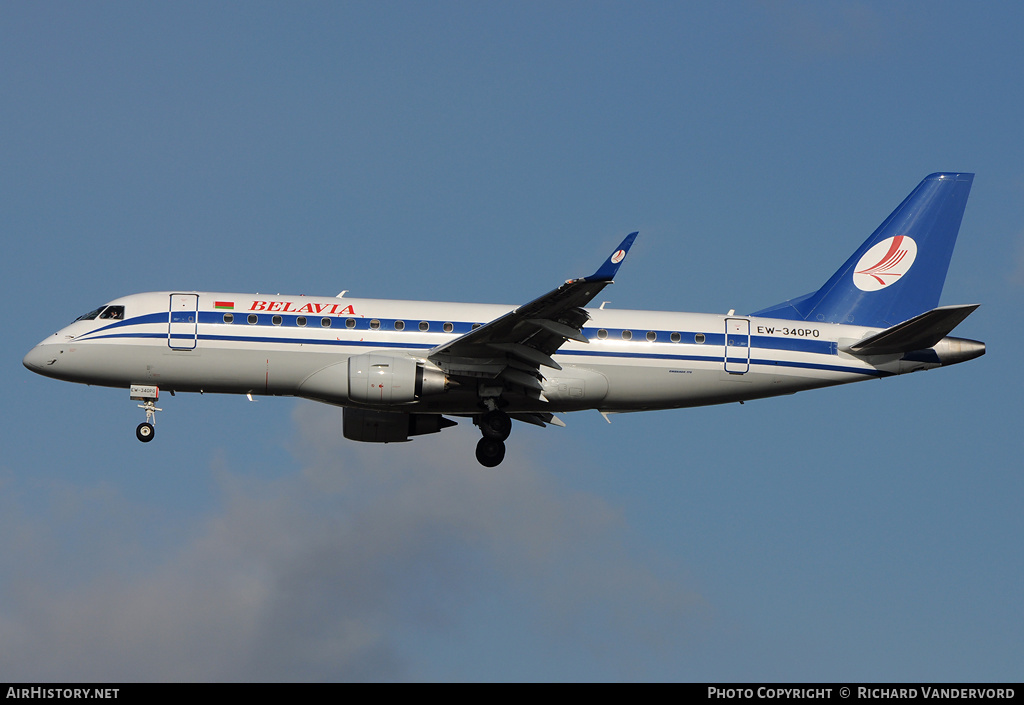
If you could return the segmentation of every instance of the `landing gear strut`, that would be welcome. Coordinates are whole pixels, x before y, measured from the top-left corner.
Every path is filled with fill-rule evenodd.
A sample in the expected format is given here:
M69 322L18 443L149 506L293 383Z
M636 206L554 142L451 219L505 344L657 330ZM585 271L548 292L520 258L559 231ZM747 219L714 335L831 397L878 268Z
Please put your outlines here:
M484 467L495 467L501 463L505 455L505 446L504 441L509 437L512 427L512 420L507 413L499 409L495 408L484 413L477 418L476 422L483 436L476 446L476 458Z

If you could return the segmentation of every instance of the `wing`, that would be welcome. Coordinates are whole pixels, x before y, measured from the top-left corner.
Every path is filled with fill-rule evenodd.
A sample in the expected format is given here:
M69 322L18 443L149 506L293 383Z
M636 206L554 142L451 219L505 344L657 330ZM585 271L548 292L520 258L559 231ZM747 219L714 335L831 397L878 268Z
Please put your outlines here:
M523 388L530 397L543 398L540 367L562 369L552 356L567 340L588 343L581 330L590 317L582 308L611 282L638 233L634 232L627 236L593 275L567 281L556 289L468 333L429 351L427 357L453 378L492 380L506 390Z

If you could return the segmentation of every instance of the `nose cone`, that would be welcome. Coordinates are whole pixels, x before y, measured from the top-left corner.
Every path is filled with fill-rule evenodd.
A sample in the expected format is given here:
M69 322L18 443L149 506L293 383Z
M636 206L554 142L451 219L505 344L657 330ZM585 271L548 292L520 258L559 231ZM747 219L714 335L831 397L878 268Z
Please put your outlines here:
M40 374L47 374L47 369L55 363L57 358L57 352L52 345L39 344L30 350L23 359L23 364L27 369Z

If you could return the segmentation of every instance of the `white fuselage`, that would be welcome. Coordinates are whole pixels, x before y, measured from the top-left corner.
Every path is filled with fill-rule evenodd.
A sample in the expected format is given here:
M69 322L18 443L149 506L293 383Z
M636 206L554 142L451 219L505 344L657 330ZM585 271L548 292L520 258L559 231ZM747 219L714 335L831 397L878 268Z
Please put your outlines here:
M142 383L173 391L299 396L339 405L395 408L393 404L354 403L348 395L348 358L372 351L424 360L426 352L514 309L501 305L201 292L153 292L122 297L107 306L124 306L119 318L79 320L42 341L25 356L25 365L39 374L70 381L123 388ZM947 337L926 351L863 358L842 352L842 348L878 330L855 326L721 315L591 308L583 333L589 344L568 340L554 357L562 370L545 367L542 398L511 397L508 412L581 410L636 411L716 404L777 395L952 364L978 355L980 343ZM472 414L479 411L477 389L460 385L401 405L401 410L422 413Z

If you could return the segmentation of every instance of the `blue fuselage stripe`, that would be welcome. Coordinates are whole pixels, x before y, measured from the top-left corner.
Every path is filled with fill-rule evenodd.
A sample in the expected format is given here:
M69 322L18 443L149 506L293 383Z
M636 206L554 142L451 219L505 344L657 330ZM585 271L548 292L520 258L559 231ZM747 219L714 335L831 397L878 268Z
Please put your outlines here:
M299 317L286 314L250 313L239 314L234 322L225 324L222 312L199 312L199 323L227 327L243 326L248 329L291 327L311 332L380 332L392 335L421 333L418 320L407 324L403 330L394 330L394 320L308 316L317 326L299 326L296 322ZM199 341L271 344L295 344L375 349L413 349L430 350L436 343L409 343L389 341L343 340L330 340L313 337L277 337L261 335L198 334ZM79 337L81 341L105 339L167 339L169 334L162 332L142 332L126 330L137 326L168 323L168 313L159 312L116 322ZM750 352L775 350L835 356L835 343L831 341L782 338L765 336L751 336ZM672 353L589 350L573 350L560 353L567 356L644 360L660 360L722 363L722 354L709 355ZM671 331L654 331L657 342L649 343L643 330L632 342L647 345L698 347L705 345L721 347L726 343L724 334ZM750 365L827 371L872 376L888 376L892 373L859 367L788 360L767 359L750 357ZM456 336L472 330L472 322L439 322L429 321L429 327L432 332L442 332L444 323L450 323L454 330L447 335ZM606 329L609 337L601 341L596 340L597 329L586 328L583 333L596 342L614 341L619 344L631 344L621 338L621 330ZM333 326L329 328L320 327L318 318L328 318L333 321L355 320L354 327ZM680 342L669 342L671 333L680 333ZM705 342L701 344L681 341L697 339L702 334ZM255 324L246 322L248 314L258 316ZM370 320L379 322L378 328L370 329ZM274 325L273 317L281 317L281 323ZM747 362L745 357L735 361Z
M308 325L300 327L296 321L304 316L247 312L239 315L230 323L224 322L222 312L199 312L199 324L227 326L265 327L275 329L292 327L302 330L360 331L383 332L394 335L422 333L419 327L420 321L405 321L401 319L374 319L321 316L306 316ZM598 328L583 328L583 334L593 342L651 343L645 336L649 332L655 333L655 345L701 345L722 346L726 342L724 334L680 331L633 331L634 338L622 339L623 329L604 329L608 334L606 338L598 338ZM750 336L751 349L777 350L829 355L835 355L835 345L832 341L768 336ZM81 336L81 340L105 337L97 334L109 330L143 325L168 323L168 313L159 312L116 322ZM429 327L427 332L457 336L472 331L473 322L425 321ZM244 340L291 343L305 343L330 342L304 338L283 338L200 335L205 340ZM413 344L391 343L383 347L432 347L433 344ZM331 327L322 327L318 318L332 321ZM403 329L394 329L396 320L406 324ZM673 333L680 336L680 342L669 342ZM248 315L256 316L256 323L247 323ZM442 330L445 323L453 327L451 331ZM281 323L273 324L274 317L281 317ZM186 336L175 332L176 337L191 337L191 332ZM697 340L702 335L704 343L689 342ZM341 321L353 321L353 325L346 325ZM145 337L160 337L148 333ZM371 327L371 322L376 322L376 327Z

